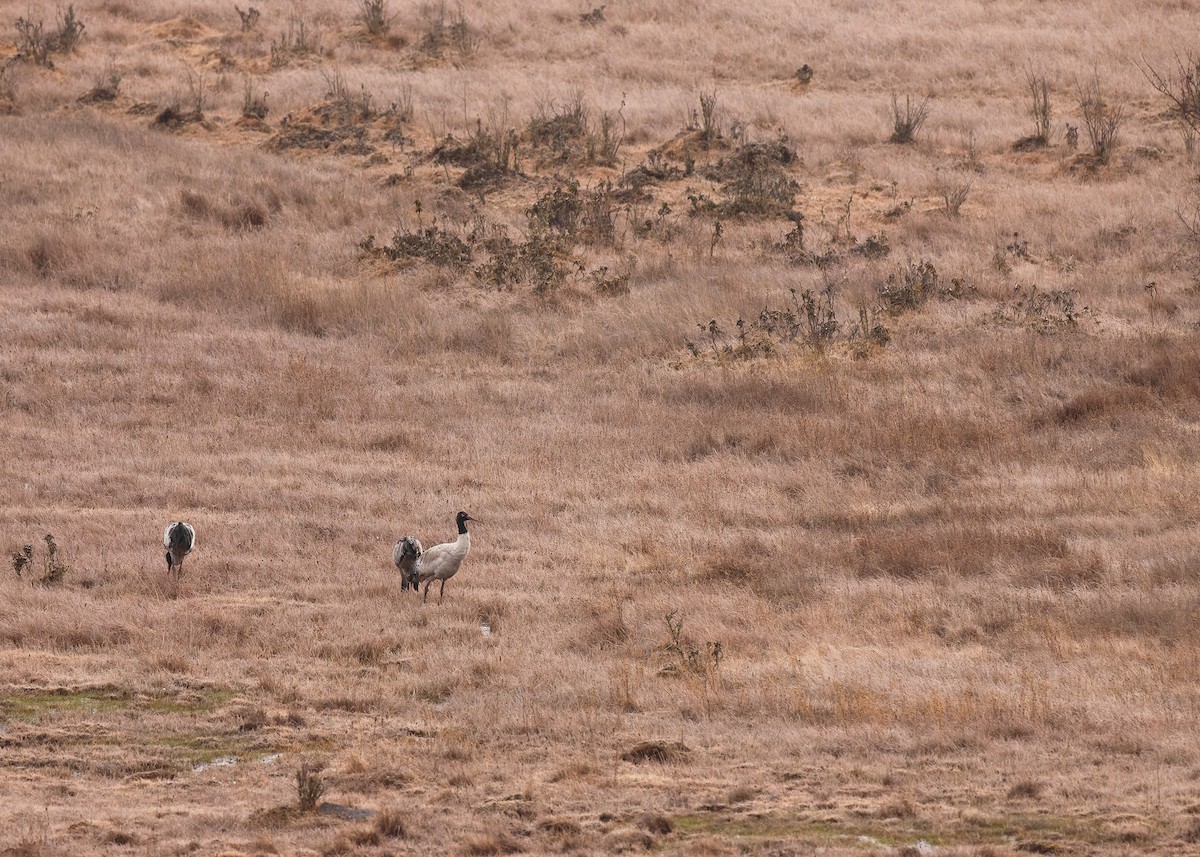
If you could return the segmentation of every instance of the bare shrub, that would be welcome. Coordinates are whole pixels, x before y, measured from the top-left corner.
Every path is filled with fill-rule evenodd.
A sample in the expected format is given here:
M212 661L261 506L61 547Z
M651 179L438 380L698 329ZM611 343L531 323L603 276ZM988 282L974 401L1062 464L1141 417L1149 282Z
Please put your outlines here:
M453 16L449 18L445 0L440 0L436 3L422 7L422 14L425 20L425 32L420 43L421 50L430 57L442 58L447 51L453 51L461 61L470 58L479 46L481 39L466 19L465 10L460 2Z
M326 91L320 113L323 119L336 121L344 125L354 124L370 120L375 114L372 94L360 85L358 92L354 92L338 69L330 70L322 69L321 73L326 85Z
M267 100L268 94L264 92L259 92L253 80L247 77L244 83L241 114L244 118L261 120L265 119L269 111Z
M204 111L208 102L208 92L209 82L204 69L193 70L184 69L184 84L186 88L186 94L177 88L172 94L172 100L156 114L153 125L160 128L178 129L193 123L205 124Z
M51 66L50 55L54 47L51 36L45 32L44 22L40 20L36 22L26 18L18 17L15 24L18 36L17 43L18 56L40 65Z
M92 88L79 99L81 103L113 102L119 95L123 76L113 61L109 59L95 77Z
M706 145L711 145L722 135L717 114L717 95L716 91L706 93L700 93L699 97L700 107L700 129L702 138Z
M1082 117L1083 124L1092 147L1092 154L1103 164L1107 164L1118 143L1120 130L1127 119L1127 110L1125 104L1115 103L1105 97L1101 90L1098 79L1094 78L1077 85L1077 98Z
M587 139L587 158L589 162L610 166L617 164L619 152L626 136L626 126L624 114L624 100L614 115L605 110L601 112L597 125L590 130Z
M64 12L60 10L58 14L58 28L54 35L55 49L60 52L67 53L73 52L83 38L85 25L76 15L73 4L69 4Z
M937 184L938 193L942 200L943 205L942 210L947 217L955 218L960 216L961 207L967 199L973 186L973 181L947 173L942 173Z
M928 118L930 100L928 96L915 105L910 95L905 95L903 108L901 107L898 96L893 93L891 101L892 133L888 141L895 144L907 144L913 142Z
M580 93L576 93L566 104L559 108L552 103L541 106L528 122L526 131L531 147L550 149L551 160L564 161L571 157L588 134L588 112Z
M1049 82L1045 75L1038 73L1031 68L1026 71L1025 77L1026 91L1030 99L1029 113L1034 123L1034 133L1017 141L1013 148L1018 151L1027 151L1043 148L1048 145L1052 131L1052 115Z
M390 29L394 16L389 16L387 10L387 0L359 0L359 9L358 20L362 23L368 34L375 36L385 36Z
M321 33L311 28L303 17L293 15L288 18L286 30L282 33L277 41L273 40L270 46L270 65L274 68L286 65L294 59L322 53Z
M1143 60L1141 66L1142 72L1155 90L1167 98L1171 105L1171 109L1180 125L1183 132L1186 149L1189 153L1193 152L1197 136L1200 132L1200 58L1190 53L1183 56L1177 54L1174 58L1174 67L1161 71Z
M721 641L707 641L702 648L693 642L683 633L684 619L678 610L672 610L664 616L667 632L668 640L662 649L669 661L663 671L673 674L686 674L703 679L705 683L715 682L724 656L724 647Z
M325 787L320 774L323 766L311 763L305 758L297 770L296 777L299 809L303 812L310 812L314 811L325 792Z
M1052 127L1050 94L1048 81L1045 76L1039 75L1032 71L1027 72L1026 83L1031 99L1030 112L1035 124L1035 130L1034 137L1044 145L1049 141Z

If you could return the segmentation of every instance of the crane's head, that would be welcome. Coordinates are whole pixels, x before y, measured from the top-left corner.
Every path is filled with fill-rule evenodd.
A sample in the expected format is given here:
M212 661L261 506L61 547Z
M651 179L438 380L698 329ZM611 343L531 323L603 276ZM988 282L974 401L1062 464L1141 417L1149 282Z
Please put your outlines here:
M458 526L458 530L461 534L467 532L466 527L466 521L476 521L477 519L472 518L469 514L464 511L459 511L456 517L456 521Z

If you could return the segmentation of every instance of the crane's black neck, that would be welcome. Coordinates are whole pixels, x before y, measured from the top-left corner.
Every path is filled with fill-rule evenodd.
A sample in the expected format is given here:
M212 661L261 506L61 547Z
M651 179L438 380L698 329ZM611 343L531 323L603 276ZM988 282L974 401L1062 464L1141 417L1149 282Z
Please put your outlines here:
M456 518L459 534L465 534L468 532L466 524L468 518L466 514L460 512Z

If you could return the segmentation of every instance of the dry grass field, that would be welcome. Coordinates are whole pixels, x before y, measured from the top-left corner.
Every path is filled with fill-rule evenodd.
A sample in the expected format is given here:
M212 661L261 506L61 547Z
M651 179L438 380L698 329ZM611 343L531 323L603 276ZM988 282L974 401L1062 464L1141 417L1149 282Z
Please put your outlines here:
M33 552L29 567L0 575L0 855L403 854L1111 855L1200 853L1200 308L1193 222L1198 168L1179 116L1146 75L1187 62L1198 9L1190 0L1063 2L608 2L258 2L257 17L223 0L50 3L0 1L0 549ZM457 510L471 512L474 548L440 605L401 590L390 549L401 534L450 541ZM160 533L178 518L195 525L198 543L178 584L167 578ZM910 143L893 142L894 108L928 111ZM1047 94L1050 133L1038 140L1032 98ZM1084 118L1119 134L1093 147Z

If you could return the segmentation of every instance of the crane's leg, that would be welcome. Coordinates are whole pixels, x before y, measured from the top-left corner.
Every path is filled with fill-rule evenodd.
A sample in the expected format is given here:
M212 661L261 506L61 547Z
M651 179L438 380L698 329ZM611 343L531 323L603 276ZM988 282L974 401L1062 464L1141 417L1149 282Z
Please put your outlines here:
M442 598L444 594L444 590L445 580L443 579L440 584L438 604L440 605L442 602Z
M424 590L423 597L423 603L426 603L428 595L429 589L432 583L432 579L426 583Z

